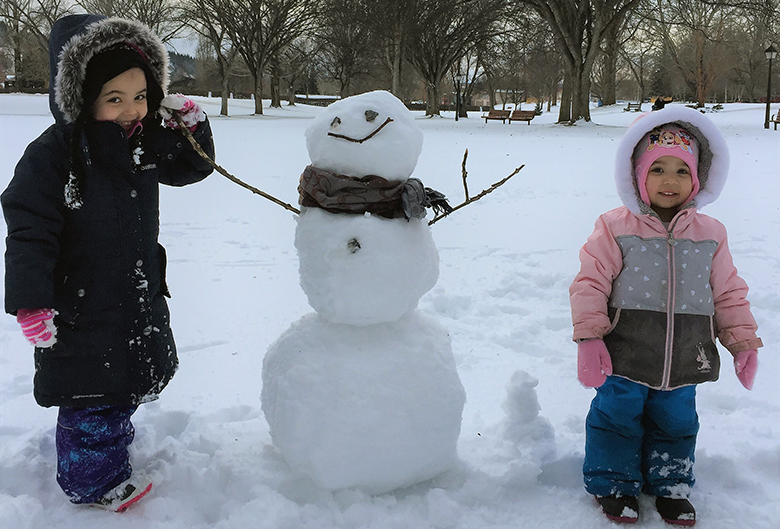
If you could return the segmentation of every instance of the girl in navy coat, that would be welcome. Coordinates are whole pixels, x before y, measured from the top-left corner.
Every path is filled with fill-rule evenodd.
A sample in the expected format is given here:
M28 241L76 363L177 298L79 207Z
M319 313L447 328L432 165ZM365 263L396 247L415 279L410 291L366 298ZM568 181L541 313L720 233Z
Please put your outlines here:
M57 426L58 482L74 503L92 504L121 512L152 489L150 479L132 472L127 449L135 434L130 419L139 404L156 399L176 371L178 363L166 302L165 251L159 243L159 183L180 186L203 180L213 169L190 146L173 119L172 110L176 110L204 150L213 157L214 150L209 122L196 104L183 96L165 96L168 80L167 48L145 25L129 20L91 15L70 15L53 25L50 40L51 87L50 106L56 122L27 147L1 200L7 225L5 311L16 316L28 340L35 346L34 396L41 407L60 406Z

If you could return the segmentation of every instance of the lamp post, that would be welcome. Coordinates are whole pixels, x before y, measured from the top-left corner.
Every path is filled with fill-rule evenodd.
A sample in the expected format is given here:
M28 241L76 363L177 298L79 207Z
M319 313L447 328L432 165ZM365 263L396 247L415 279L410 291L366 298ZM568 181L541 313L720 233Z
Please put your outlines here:
M769 130L770 112L771 90L771 78L772 60L776 58L778 52L771 43L770 46L764 51L765 55L769 62L768 71L767 93L764 128Z

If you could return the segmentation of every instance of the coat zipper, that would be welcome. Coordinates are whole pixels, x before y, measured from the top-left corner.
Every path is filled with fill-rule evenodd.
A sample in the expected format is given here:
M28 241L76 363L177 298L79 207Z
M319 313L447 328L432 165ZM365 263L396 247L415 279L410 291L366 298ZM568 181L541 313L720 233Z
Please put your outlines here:
M667 323L665 344L664 365L661 386L662 389L666 389L670 384L674 339L674 311L676 300L676 291L675 254L674 249L676 245L676 241L673 234L673 228L678 218L674 218L667 229L668 259L668 284L667 307Z

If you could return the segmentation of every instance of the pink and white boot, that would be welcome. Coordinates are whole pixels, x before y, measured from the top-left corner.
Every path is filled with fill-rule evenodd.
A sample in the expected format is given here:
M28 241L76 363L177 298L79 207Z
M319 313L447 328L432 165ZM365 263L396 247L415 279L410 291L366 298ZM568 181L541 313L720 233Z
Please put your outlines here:
M153 485L151 479L147 476L143 474L134 474L130 478L107 493L95 502L89 505L95 507L115 512L123 512L131 506L136 503L149 493Z

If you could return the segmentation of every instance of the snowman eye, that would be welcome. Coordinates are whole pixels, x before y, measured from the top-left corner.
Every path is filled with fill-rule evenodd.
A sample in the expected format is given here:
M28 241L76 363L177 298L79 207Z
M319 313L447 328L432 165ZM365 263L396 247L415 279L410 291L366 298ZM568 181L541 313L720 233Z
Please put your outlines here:
M376 111L372 110L366 110L365 113L365 117L368 122L373 122L379 114Z
M338 129L340 127L341 121L339 117L338 116L334 118L330 125L331 129L332 128Z

